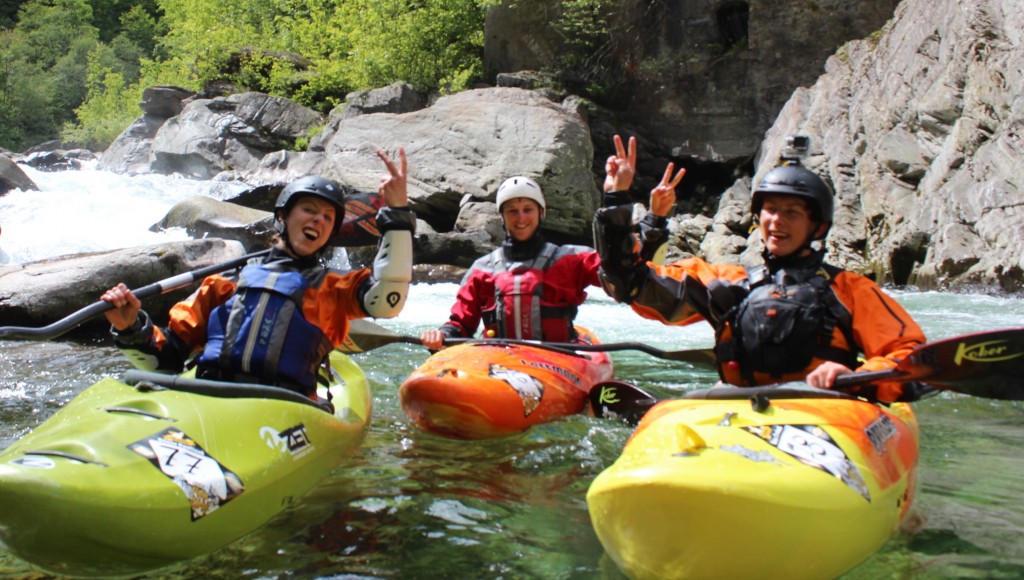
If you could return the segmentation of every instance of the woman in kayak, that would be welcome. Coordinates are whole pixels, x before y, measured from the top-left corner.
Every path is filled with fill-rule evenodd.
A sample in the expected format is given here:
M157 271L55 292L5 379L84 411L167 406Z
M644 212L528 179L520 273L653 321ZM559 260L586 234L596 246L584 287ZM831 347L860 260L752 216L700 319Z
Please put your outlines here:
M416 217L407 207L407 162L403 148L399 150L398 166L381 150L376 151L390 174L381 179L380 191L386 206L380 209L376 218L381 237L373 267L344 273L327 267L324 254L344 220L345 189L328 179L308 175L285 186L275 203L275 244L267 256L243 268L235 280L219 275L208 276L190 297L172 307L167 328L155 327L136 296L121 282L100 297L115 307L106 312L117 345L139 369L180 372L195 353L198 378L279 385L313 397L330 352L347 338L350 319L367 317L386 318L399 314L406 300L412 267L412 236Z
M925 341L924 333L903 307L866 277L824 263L824 241L833 222L833 194L822 179L799 163L800 156L783 157L783 164L770 170L752 191L751 209L764 243L763 264L752 267L729 264L711 264L696 257L661 266L647 262L634 250L635 236L631 222L632 206L624 203L635 168L635 140L630 140L628 153L616 135L616 156L608 161L608 179L612 184L594 220L595 243L602 258L601 281L607 293L644 317L672 325L686 325L705 319L715 328L717 369L724 382L741 387L801 380L817 388L832 388L838 375L857 371L874 371L890 368ZM666 237L667 217L675 206L675 189L660 187L651 192L650 211L645 219L649 235ZM859 395L887 402L918 399L920 385L888 382L860 388Z
M575 245L556 245L546 241L540 231L546 209L545 197L539 185L532 178L517 176L505 180L498 189L496 203L507 236L500 247L476 260L464 276L448 321L439 328L425 331L421 334L421 342L432 351L441 350L445 338L471 338L483 321L485 337L555 341L559 343L578 339L574 324L578 306L586 299L586 287L598 284L599 257L592 248Z

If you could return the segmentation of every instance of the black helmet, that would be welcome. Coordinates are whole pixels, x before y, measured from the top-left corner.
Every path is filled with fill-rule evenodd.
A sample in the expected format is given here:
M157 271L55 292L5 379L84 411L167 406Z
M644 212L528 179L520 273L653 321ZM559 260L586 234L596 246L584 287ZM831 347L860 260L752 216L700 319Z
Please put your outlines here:
M765 175L752 193L751 210L755 216L759 214L763 205L765 195L775 194L799 196L809 201L812 212L812 217L815 221L833 223L834 203L832 191L817 174L799 165L782 165L772 169Z
M345 196L348 191L348 187L342 186L331 180L316 176L305 176L292 182L282 189L275 204L275 212L283 211L286 215L299 196L306 195L313 195L332 203L336 209L336 217L334 227L334 233L338 232L344 220L345 210Z

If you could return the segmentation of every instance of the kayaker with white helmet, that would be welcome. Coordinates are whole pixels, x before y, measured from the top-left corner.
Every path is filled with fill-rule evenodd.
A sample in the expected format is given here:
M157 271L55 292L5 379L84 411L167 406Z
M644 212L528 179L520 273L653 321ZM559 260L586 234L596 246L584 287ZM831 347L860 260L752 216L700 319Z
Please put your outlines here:
M386 206L379 210L376 223L382 235L373 267L343 273L327 266L324 254L344 220L346 187L319 176L300 177L283 188L275 203L275 242L270 254L243 268L236 279L218 275L208 276L191 296L172 307L167 328L155 327L136 296L122 283L110 289L100 297L116 307L106 312L116 343L139 369L181 372L186 362L194 357L199 378L279 385L313 396L329 352L346 340L350 319L367 317L388 318L399 314L405 302L412 273L412 237L416 216L407 208L407 162L403 148L398 150L398 166L381 150L376 151L389 170L379 187Z
M476 260L464 276L448 321L438 329L423 331L421 341L431 350L441 350L445 338L471 338L483 321L485 337L541 340L561 342L577 340L574 324L578 306L586 299L586 287L598 284L599 257L592 248L576 245L556 245L545 240L540 230L547 208L543 191L534 179L524 176L507 178L499 187L495 201L506 235L501 247Z
M616 135L617 154L611 162L604 206L595 215L595 244L602 257L601 279L606 292L617 301L627 303L641 316L677 326L707 320L715 328L717 365L722 381L741 387L800 380L819 388L832 388L838 375L858 371L874 371L890 368L925 341L925 334L904 308L870 279L824 262L824 241L833 222L834 204L832 191L820 177L800 164L800 155L785 155L782 164L768 171L752 190L751 209L764 243L763 264L753 267L731 264L712 264L695 257L662 266L643 261L635 250L635 235L631 220L632 206L622 203L631 184L633 168L629 161L636 142L631 139L628 153ZM888 382L861 388L857 394L886 402L917 399L919 384ZM674 187L653 190L648 221L663 229L676 200ZM801 154L809 144L798 140Z

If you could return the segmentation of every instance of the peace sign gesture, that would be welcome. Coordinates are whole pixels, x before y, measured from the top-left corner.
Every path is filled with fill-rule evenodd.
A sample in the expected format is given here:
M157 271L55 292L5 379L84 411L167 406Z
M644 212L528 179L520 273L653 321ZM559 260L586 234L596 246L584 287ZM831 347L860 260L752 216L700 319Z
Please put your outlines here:
M615 134L614 139L616 154L608 157L606 164L606 176L604 187L604 192L627 191L630 187L636 172L637 150L635 137L630 137L627 151L620 136Z
M398 148L399 162L398 168L384 150L377 149L376 153L388 169L389 175L381 178L379 192L388 207L397 208L403 208L408 206L407 184L407 160L404 148Z
M660 217L667 217L675 206L676 200L676 194L675 189L687 171L682 167L673 179L674 163L670 162L667 167L660 183L651 191L650 198L650 208L651 212Z

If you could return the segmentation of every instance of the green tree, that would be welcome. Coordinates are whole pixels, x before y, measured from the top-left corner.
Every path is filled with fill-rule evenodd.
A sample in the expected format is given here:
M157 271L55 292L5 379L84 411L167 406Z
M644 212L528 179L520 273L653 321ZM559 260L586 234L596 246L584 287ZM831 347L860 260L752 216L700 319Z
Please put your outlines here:
M63 41L63 54L74 53L74 63L88 63L88 71L76 71L83 79L62 103L84 98L75 118L64 127L65 138L100 145L114 133L110 127L131 122L123 107L135 114L134 106L146 85L173 84L196 90L225 81L240 90L258 90L290 98L325 112L338 104L353 90L379 87L402 79L425 91L457 91L468 87L479 77L482 66L484 13L487 6L498 0L203 0L148 0L130 8L124 0L93 0L98 34L77 36L96 40L94 46ZM58 58L50 56L43 68L53 75L66 80L73 69L69 61L55 67ZM85 0L31 0L41 6L81 3ZM53 17L40 7L35 22ZM80 21L86 14L77 8L68 11ZM118 15L119 26L112 25L114 15ZM38 25L38 33L51 27Z
M22 6L16 28L21 34L21 41L16 55L47 70L72 51L72 45L83 39L98 42L97 30L91 25L92 9L85 0L33 0Z
M88 97L83 105L76 109L77 122L66 122L61 134L64 142L91 149L105 149L140 113L138 106L139 96L131 87L127 86L122 74L111 71L104 61L109 59L102 48L90 54L88 58Z

